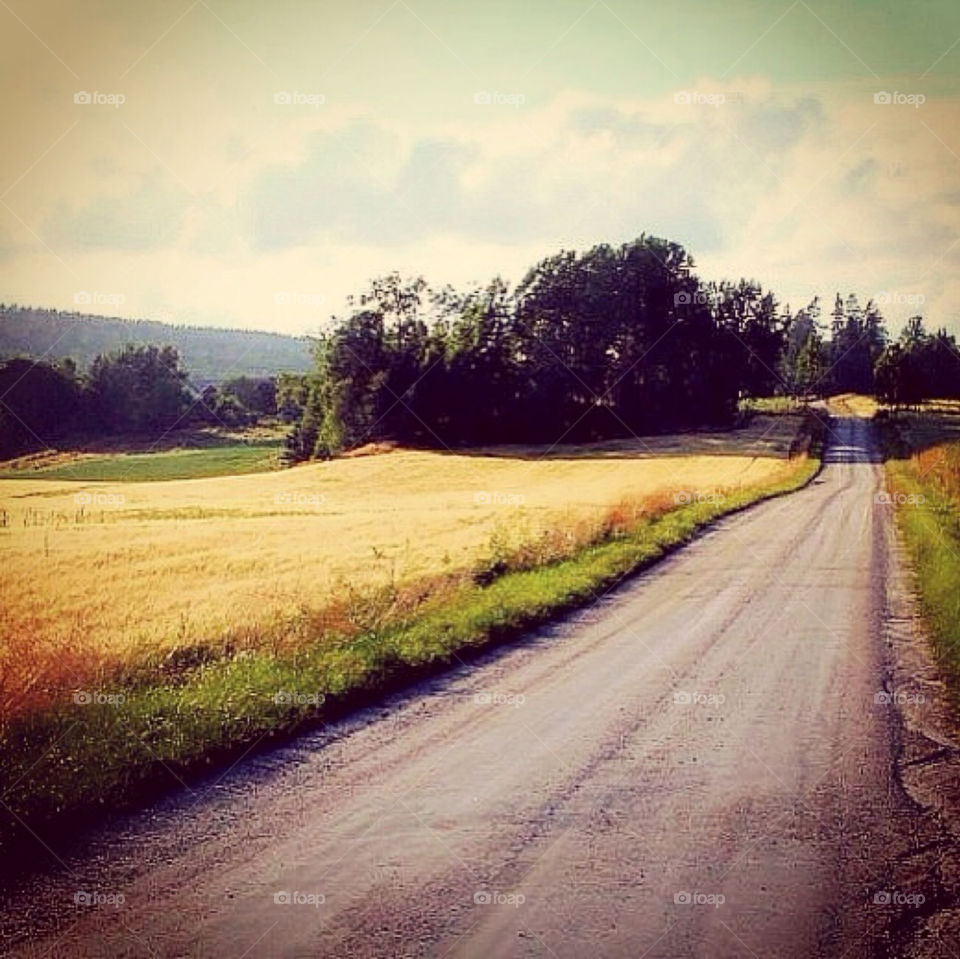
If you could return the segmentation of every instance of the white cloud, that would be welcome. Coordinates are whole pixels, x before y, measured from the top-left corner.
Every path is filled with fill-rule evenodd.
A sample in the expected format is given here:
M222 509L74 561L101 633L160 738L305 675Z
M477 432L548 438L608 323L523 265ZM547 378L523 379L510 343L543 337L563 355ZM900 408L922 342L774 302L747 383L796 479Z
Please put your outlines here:
M434 122L386 117L346 104L279 118L266 108L261 122L243 126L230 117L205 132L205 141L220 146L190 171L189 190L172 172L188 168L182 142L164 156L164 168L133 139L106 164L103 141L75 143L76 169L68 180L32 187L48 244L65 257L86 288L122 289L131 315L302 330L341 308L344 298L378 273L397 268L440 282L482 281L498 271L517 280L533 260L563 247L623 241L648 231L686 244L707 278L753 276L798 307L816 291L829 301L835 291L899 290L924 294L930 322L958 329L955 273L960 245L950 246L960 227L959 146L952 121L957 101L932 94L920 109L873 104L875 82L800 88L776 87L763 77L720 80L700 78L684 90L727 99L721 103L677 103L673 94L628 98L564 91L542 106L480 107L466 101L462 117ZM15 219L8 228L6 287L24 300L68 307L78 280L52 268L49 254ZM273 296L277 290L323 293L324 309L276 310ZM911 310L890 308L893 326Z

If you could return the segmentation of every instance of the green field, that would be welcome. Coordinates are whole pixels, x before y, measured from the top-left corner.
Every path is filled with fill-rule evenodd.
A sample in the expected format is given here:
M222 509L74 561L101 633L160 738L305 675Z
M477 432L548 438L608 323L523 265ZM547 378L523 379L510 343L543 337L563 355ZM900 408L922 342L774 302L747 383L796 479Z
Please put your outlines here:
M42 479L99 482L129 482L189 479L255 473L279 468L278 456L281 446L280 439L261 439L197 449L178 449L154 452L95 454L32 468L0 469L0 479Z

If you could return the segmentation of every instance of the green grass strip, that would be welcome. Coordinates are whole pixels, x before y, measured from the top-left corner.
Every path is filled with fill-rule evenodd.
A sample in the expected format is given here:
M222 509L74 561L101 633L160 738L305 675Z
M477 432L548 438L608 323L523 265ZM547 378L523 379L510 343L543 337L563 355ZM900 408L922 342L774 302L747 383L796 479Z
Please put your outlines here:
M911 560L920 609L936 656L954 703L960 709L960 505L943 493L935 483L925 481L914 473L908 460L894 458L886 461L885 468L890 490L910 499L896 506L897 525Z
M90 482L135 482L177 480L248 474L280 468L278 456L282 444L275 440L262 440L245 443L199 449L181 449L155 452L99 455L61 464L30 469L0 469L0 479L21 479L70 480Z

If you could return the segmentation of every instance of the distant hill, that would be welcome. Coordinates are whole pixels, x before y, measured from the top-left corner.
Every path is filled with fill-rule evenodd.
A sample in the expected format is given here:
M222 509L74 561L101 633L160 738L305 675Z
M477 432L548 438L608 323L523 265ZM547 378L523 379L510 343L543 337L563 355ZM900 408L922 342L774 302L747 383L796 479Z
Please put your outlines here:
M130 320L49 310L0 305L0 359L17 356L55 360L71 357L81 369L87 369L98 354L110 352L128 343L172 345L178 349L182 365L196 383L217 382L233 376L267 376L282 372L303 372L312 367L310 341L305 338L258 331L182 326L147 320Z

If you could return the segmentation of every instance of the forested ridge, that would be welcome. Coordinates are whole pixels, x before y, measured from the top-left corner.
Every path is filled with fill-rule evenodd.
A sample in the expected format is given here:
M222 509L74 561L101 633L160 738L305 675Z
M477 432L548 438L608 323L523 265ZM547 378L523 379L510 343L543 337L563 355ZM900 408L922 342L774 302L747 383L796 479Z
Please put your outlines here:
M193 381L204 384L242 375L256 377L269 376L281 371L302 372L311 368L310 345L306 339L261 331L175 325L152 320L131 320L37 308L0 304L0 359L16 357L61 359L69 358L82 370L88 369L99 355L109 353L129 344L171 346L176 348L182 364Z

